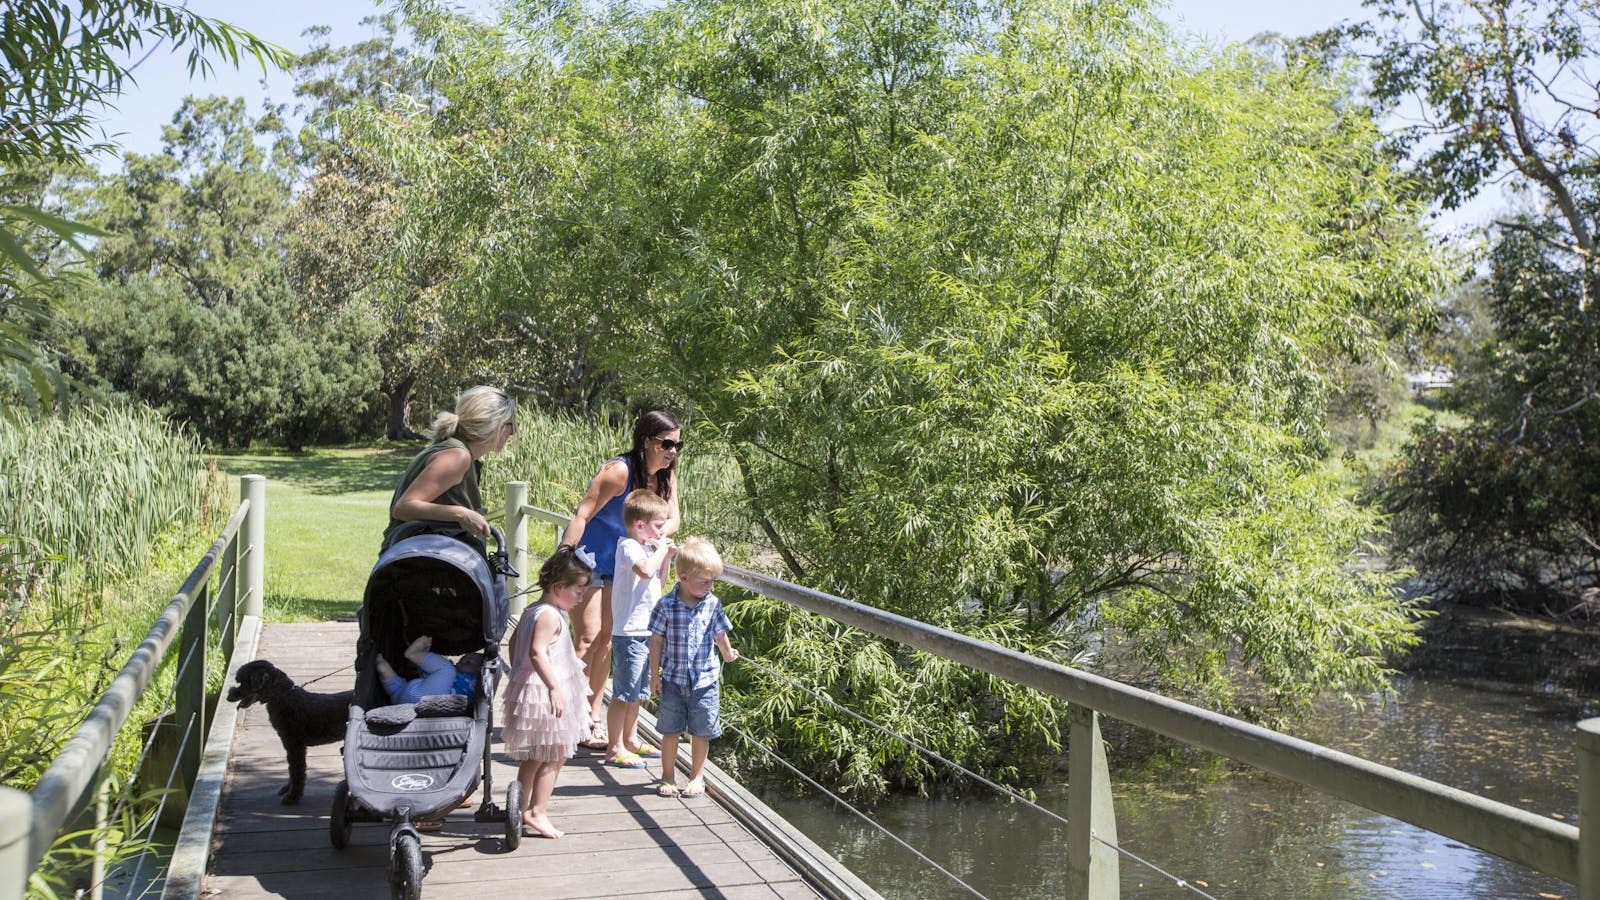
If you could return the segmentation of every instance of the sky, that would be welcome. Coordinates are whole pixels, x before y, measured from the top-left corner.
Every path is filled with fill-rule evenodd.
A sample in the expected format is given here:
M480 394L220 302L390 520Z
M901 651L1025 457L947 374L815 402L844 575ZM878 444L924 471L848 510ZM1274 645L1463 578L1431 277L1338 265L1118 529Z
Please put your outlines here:
M258 115L264 100L293 104L292 81L284 72L264 73L251 61L236 70L218 65L209 78L190 80L182 54L165 45L135 53L132 84L100 120L109 138L129 151L150 154L159 150L161 127L169 122L185 95L245 96L249 113ZM1167 21L1208 41L1243 41L1265 31L1302 35L1366 17L1360 0L1172 0L1163 15ZM298 54L308 47L303 31L318 24L332 27L330 39L337 47L369 37L371 29L362 27L360 21L383 10L380 0L271 0L265 3L240 0L176 0L195 13L229 22ZM1445 231L1457 231L1487 219L1503 202L1487 197L1435 225ZM494 0L454 0L462 8L488 10L496 6ZM120 168L116 158L101 158L102 169Z
M262 70L251 61L236 70L219 65L209 79L190 81L182 52L175 53L165 43L146 56L149 46L132 58L144 57L132 72L135 81L101 120L109 137L132 152L151 153L159 150L161 126L168 123L185 95L245 96L249 113L259 113L262 100L269 96L277 103L293 102L292 80L281 72L269 75L264 88ZM1264 30L1303 35L1363 15L1359 0L1174 0L1164 18L1206 38L1216 40L1245 40ZM264 3L241 0L189 0L184 5L194 13L226 21L293 52L304 51L308 43L302 32L317 24L333 28L330 40L336 45L350 44L369 36L359 22L384 8L377 0L273 0ZM492 9L492 0L457 1L468 9Z

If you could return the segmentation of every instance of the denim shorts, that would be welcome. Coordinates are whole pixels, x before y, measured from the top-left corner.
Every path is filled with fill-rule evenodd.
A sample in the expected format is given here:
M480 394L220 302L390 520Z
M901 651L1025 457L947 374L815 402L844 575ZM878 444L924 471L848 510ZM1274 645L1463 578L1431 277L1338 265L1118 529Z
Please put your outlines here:
M657 711L657 730L664 735L678 735L687 730L691 736L710 740L720 737L722 733L719 708L719 681L697 689L664 681Z
M611 640L611 670L613 699L622 702L636 703L649 699L649 674L648 670L649 636L614 636Z

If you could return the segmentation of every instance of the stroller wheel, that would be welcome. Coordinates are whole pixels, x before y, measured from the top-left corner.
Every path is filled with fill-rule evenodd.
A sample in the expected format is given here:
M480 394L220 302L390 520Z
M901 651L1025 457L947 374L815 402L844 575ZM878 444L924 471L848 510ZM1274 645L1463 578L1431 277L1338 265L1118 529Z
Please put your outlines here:
M522 824L521 784L513 779L509 784L507 790L505 817L505 833L507 846L509 851L514 851L520 846Z
M342 780L336 785L330 817L330 838L332 846L336 849L343 849L348 846L351 833L350 804L348 781Z
M414 833L402 833L396 840L394 846L394 855L390 862L390 883L392 900L420 900L423 869L420 840Z

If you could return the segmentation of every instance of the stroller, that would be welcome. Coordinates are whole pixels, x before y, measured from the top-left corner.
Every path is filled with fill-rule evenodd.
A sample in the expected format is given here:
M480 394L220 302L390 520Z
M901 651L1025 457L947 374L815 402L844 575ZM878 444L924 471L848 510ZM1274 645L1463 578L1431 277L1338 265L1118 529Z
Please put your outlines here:
M503 822L509 850L520 844L521 788L515 780L509 786L504 810L492 803L490 736L493 725L493 699L505 665L498 652L510 612L505 579L512 574L502 534L492 528L497 550L488 555L484 544L451 523L411 522L402 527L381 553L367 583L359 615L355 691L348 718L343 753L345 777L335 789L330 822L330 840L336 849L348 846L353 822L390 822L388 873L392 898L418 900L424 868L415 820L442 817L472 795L481 758L483 796L474 821ZM420 635L431 635L435 653L451 656L478 650L484 658L475 697L430 697L412 706L392 706L376 672L379 653L404 677L416 674L403 652Z

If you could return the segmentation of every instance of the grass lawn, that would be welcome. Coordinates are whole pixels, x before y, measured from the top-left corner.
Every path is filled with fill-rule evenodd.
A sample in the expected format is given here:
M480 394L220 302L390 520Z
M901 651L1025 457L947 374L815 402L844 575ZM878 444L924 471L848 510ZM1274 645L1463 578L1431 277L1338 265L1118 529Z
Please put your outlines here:
M241 475L258 474L266 477L265 619L276 622L326 621L357 612L369 572L376 561L382 533L387 524L387 505L398 478L417 448L321 449L298 455L219 454L218 465L227 476L236 503Z

